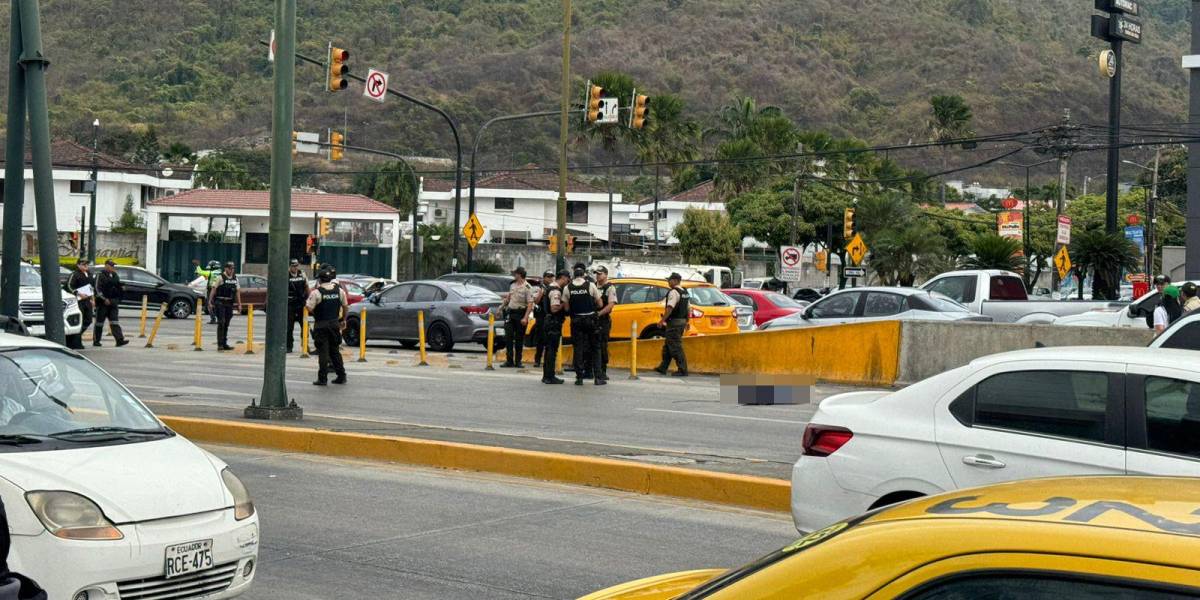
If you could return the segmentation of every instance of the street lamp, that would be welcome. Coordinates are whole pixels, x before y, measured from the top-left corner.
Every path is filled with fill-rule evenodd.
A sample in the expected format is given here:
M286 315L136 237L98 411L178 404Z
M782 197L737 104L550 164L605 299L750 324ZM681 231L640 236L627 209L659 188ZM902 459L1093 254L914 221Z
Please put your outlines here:
M98 118L93 121L93 135L91 186L89 204L87 246L88 250L87 255L90 264L95 264L96 256L96 220L98 177L98 142L100 123Z

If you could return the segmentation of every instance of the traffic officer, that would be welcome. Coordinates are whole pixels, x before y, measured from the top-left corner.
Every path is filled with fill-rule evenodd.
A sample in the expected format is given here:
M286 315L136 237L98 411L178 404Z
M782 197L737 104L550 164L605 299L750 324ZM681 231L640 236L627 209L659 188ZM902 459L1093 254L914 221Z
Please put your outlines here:
M574 360L573 360L576 377L575 385L583 385L584 377L593 377L595 385L605 385L606 381L600 377L599 355L595 352L598 327L598 311L601 304L601 295L595 284L587 280L585 269L576 264L573 278L565 289L565 294L572 326L571 330Z
M201 271L206 274L207 284L206 297L210 297L213 289L216 286L221 274L221 264L215 260L210 260L207 266L207 271ZM210 301L208 305L208 310L210 317L209 324L217 324L217 315L213 309Z
M668 278L668 283L671 288L666 297L664 314L659 323L659 328L665 328L665 342L663 347L661 363L654 370L665 376L673 358L677 368L675 376L684 377L688 376L688 369L682 343L683 336L687 328L690 311L689 297L686 289L681 286L682 276L677 273L671 273Z
M615 285L608 278L608 269L604 266L599 266L595 271L597 288L600 293L601 303L598 313L599 317L595 351L598 355L599 371L596 379L608 380L607 367L609 359L608 346L612 328L612 312L618 302Z
M218 351L229 351L234 349L228 343L228 331L234 310L240 310L241 302L240 289L235 272L235 266L233 262L226 262L223 271L218 274L216 282L209 293L208 301L212 312L217 318L217 339Z
M535 300L535 310L534 314L535 324L532 334L535 340L535 368L542 366L542 360L546 349L545 332L545 327L548 316L545 306L546 297L550 286L555 280L555 272L547 270L543 273L541 284Z
M524 267L518 267L511 272L514 278L510 286L509 294L503 301L501 308L505 317L505 332L506 358L501 368L522 368L525 330L534 306L534 288L526 281L526 271Z
M562 332L562 328L566 315L567 307L563 299L563 288L567 283L570 277L565 270L557 273L554 280L547 285L546 292L541 298L542 309L546 316L545 325L542 332L545 351L542 364L543 368L542 384L563 384L564 380L557 377L555 372L556 364Z
M81 257L76 263L76 269L69 278L65 290L75 296L82 314L82 324L80 337L92 325L94 310L95 282L89 271L89 261ZM71 349L83 349L82 340L74 336L70 336L68 340L71 344Z
M299 322L302 326L305 305L309 294L308 279L301 270L299 260L291 259L289 267L288 292L288 316L289 324L287 344L287 353L294 352L295 327Z
M349 306L345 290L334 281L336 272L331 265L325 264L318 274L318 285L311 290L306 305L315 322L312 333L318 353L319 363L318 378L312 384L320 386L327 385L330 370L335 374L334 384L345 384L347 379L340 348L342 332L346 324L346 312Z
M119 321L119 305L123 297L123 285L116 270L114 261L110 259L105 261L105 268L96 278L96 300L97 304L93 337L93 346L101 346L101 340L103 336L103 327L105 320L109 322L111 331L118 348L130 342L124 337Z

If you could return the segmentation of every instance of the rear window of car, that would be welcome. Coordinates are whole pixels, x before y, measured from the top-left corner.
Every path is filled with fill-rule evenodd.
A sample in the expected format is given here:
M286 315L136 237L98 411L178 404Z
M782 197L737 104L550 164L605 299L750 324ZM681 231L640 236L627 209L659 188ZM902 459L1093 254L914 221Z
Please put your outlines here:
M992 276L990 282L990 300L1005 301L1027 300L1027 294L1023 283L1020 278L1009 276Z
M777 293L768 293L764 295L771 303L780 308L803 308L804 305L790 297Z
M735 302L718 289L714 287L693 287L687 289L691 304L702 306L732 306Z

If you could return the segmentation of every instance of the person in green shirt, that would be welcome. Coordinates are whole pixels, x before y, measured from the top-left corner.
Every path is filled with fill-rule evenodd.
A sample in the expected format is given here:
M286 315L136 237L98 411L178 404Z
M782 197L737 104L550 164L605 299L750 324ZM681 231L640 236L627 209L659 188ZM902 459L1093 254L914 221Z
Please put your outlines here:
M210 296L213 288L220 283L220 278L222 273L219 261L214 260L210 260L207 266L208 271L203 271L197 268L197 275L206 277L207 281L206 298ZM217 324L217 317L211 306L207 306L210 317L209 324Z

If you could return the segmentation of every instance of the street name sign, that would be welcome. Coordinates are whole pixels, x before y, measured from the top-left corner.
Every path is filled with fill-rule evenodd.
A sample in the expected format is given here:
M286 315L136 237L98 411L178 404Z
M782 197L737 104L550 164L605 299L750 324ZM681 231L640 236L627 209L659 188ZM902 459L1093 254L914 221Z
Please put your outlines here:
M800 248L793 246L783 246L780 250L781 270L780 279L789 282L799 282L802 277L802 253Z
M866 276L866 269L861 267L846 267L844 270L845 277L850 278L861 278Z

